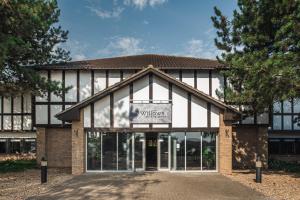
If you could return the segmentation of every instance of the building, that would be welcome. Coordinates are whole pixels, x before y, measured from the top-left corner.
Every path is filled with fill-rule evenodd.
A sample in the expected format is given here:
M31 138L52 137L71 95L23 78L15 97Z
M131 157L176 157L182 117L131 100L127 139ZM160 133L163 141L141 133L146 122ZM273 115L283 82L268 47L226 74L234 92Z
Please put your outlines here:
M46 156L50 167L65 167L72 168L72 173L79 174L88 171L128 171L151 170L188 171L217 171L223 173L230 172L233 167L253 167L256 156L260 155L266 167L268 158L268 145L269 147L269 157L278 159L299 160L300 152L300 126L294 121L300 111L300 100L295 100L275 103L269 112L259 115L243 118L238 110L224 103L223 99L219 99L216 91L226 87L226 80L219 71L226 68L216 61L212 60L194 58L158 55L139 55L131 56L72 62L56 65L48 65L34 67L47 79L61 81L64 87L73 86L70 90L61 97L49 93L43 97L33 97L26 95L19 97L1 97L1 118L0 153L7 153L37 151L37 161Z

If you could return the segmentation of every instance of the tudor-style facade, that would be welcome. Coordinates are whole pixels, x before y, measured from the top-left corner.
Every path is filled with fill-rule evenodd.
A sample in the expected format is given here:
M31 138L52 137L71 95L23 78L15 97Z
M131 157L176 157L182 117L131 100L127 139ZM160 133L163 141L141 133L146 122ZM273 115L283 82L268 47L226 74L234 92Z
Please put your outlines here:
M222 90L226 85L226 79L219 73L224 67L216 61L203 59L154 55L133 56L73 62L57 65L40 66L35 68L48 79L61 81L64 87L72 86L71 90L60 98L50 93L43 97L31 97L27 95L20 97L0 97L1 124L0 143L0 153L8 153L34 151L36 137L38 150L45 143L39 155L47 156L50 165L61 167L70 167L73 158L71 154L71 127L74 123L58 120L54 115L104 90L117 83L125 80L149 65L153 65L156 68L182 82L218 100L216 90ZM233 151L234 155L233 164L239 167L246 167L253 164L256 154L260 151L258 145L261 140L255 139L263 137L265 142L269 139L271 157L287 158L296 160L300 153L299 126L294 121L299 111L299 100L295 99L289 103L288 101L277 103L271 108L271 112L241 120L233 125ZM166 99L167 95L159 95L164 92L156 81L156 77L148 80L142 80L141 85L149 83L146 89L142 89L150 94L137 93L131 99L152 101L159 98ZM172 118L172 122L187 126L202 125L206 123L204 118L199 122L193 116L194 110L201 111L193 102L193 97L188 95L184 101L191 102L182 107L189 111L189 105L192 111L187 119ZM99 115L93 120L91 115L91 124L94 120L94 125L103 120ZM179 108L173 106L173 113L182 112ZM44 141L39 135L44 132L44 137ZM266 149L268 145L264 143L262 149ZM172 90L168 97L173 99ZM137 88L129 86L129 91ZM57 152L61 147L63 154ZM118 125L114 119L113 126ZM90 108L91 113L96 106ZM265 132L268 127L268 136ZM180 94L173 97L179 98ZM207 123L215 123L208 120ZM208 114L207 118L213 117ZM152 128L158 125L153 124ZM157 87L159 92L155 92ZM110 119L109 124L113 122Z

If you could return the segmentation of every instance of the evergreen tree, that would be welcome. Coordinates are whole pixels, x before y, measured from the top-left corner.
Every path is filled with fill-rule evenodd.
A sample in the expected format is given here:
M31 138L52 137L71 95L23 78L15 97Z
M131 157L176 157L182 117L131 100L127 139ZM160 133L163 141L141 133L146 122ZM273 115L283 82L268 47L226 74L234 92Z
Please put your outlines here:
M32 66L46 64L69 61L69 53L58 45L67 40L68 31L64 31L61 27L57 25L60 13L56 0L0 0L0 67L1 71L0 76L0 95L14 95L29 92L36 95L41 95L49 91L61 96L63 89L60 82L49 81L41 77L37 72L32 69Z
M296 97L300 97L300 70L299 66L300 62L300 0L237 0L238 8L234 10L232 19L227 18L216 6L214 9L215 15L211 17L214 26L217 30L217 37L214 44L223 52L217 59L229 68L223 72L229 83L224 93L225 99L229 102L236 105L249 105L253 112L261 113L275 102L290 99Z

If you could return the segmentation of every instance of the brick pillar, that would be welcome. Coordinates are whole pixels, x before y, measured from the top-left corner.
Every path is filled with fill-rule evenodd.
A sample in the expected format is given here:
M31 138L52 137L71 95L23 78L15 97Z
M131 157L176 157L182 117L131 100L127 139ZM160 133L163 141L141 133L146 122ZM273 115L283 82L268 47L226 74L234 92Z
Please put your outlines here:
M72 174L77 175L81 174L85 172L85 138L83 122L83 110L81 110L80 113L80 120L78 121L73 121L72 124Z
M222 174L230 174L232 171L232 125L231 121L224 121L224 112L221 112L220 115L219 139L219 143L218 141L219 147L218 146L219 151L219 172Z
M268 127L266 126L258 126L257 131L257 144L256 146L257 154L261 156L261 160L263 163L263 167L267 169L268 167Z
M46 129L44 128L37 128L36 131L36 146L37 144L36 149L37 149L36 156L37 162L39 165L42 157L43 157L47 158L46 145Z

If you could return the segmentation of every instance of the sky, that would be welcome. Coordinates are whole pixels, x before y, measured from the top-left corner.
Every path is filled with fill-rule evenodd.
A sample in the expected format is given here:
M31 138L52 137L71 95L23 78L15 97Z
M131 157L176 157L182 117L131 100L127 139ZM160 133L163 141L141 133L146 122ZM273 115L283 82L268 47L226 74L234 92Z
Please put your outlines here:
M215 59L220 53L214 45L214 39L216 35L216 31L213 26L210 17L214 14L213 7L217 6L226 16L231 17L233 11L236 7L236 0L58 0L58 4L61 11L60 19L59 23L64 29L69 31L69 37L67 42L62 46L71 52L72 60L82 60L111 57L141 54L156 54L197 57L204 58Z

